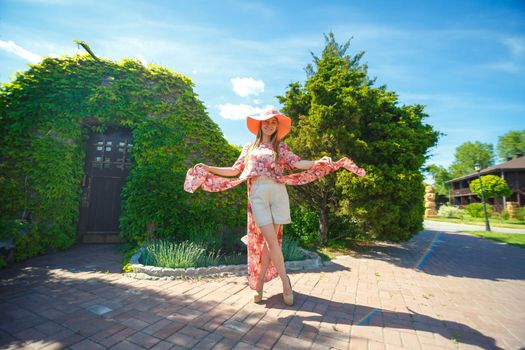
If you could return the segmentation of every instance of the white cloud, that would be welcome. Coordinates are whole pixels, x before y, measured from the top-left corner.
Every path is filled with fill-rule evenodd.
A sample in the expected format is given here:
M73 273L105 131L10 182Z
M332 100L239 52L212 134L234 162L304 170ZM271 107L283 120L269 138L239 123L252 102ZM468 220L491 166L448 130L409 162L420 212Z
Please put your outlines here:
M264 82L261 80L256 80L250 77L246 78L241 78L238 77L230 79L233 86L233 91L241 97L245 97L251 95L257 95L260 93L264 92Z
M225 119L236 120L244 120L247 116L259 114L261 111L267 108L273 108L273 105L267 105L263 107L256 107L244 104L232 104L229 103L225 104L220 104L216 107L219 109L219 115Z
M262 102L262 100L258 99L253 99L253 103L256 104L261 104Z
M482 65L482 67L487 68L493 70L502 71L508 73L515 74L519 73L523 71L523 67L518 64L514 62L508 61L504 62L500 62Z
M449 110L457 110L461 109L470 110L484 110L512 112L521 112L525 111L525 103L517 103L512 101L500 99L492 99L488 100L484 98L470 94L454 94L456 95L437 93L421 93L401 92L403 91L399 92L398 91L399 99L402 103L418 103L427 105L427 107L431 107Z
M276 14L272 8L264 4L254 2L244 1L235 2L235 6L241 9L250 15L256 13L258 17L275 18Z
M525 39L521 38L513 37L509 37L502 40L504 44L508 47L510 51L512 56L515 58L519 58L525 55Z
M8 41L0 40L0 48L4 49L6 51L14 54L28 61L33 63L37 63L41 61L42 57L23 48L18 45L14 42L12 41Z
M78 0L76 3L68 0L23 0L20 2L24 2L32 4L45 5L69 5L78 4Z
M515 74L520 74L525 72L524 57L525 59L525 41L523 38L513 37L506 37L501 39L502 44L506 46L509 51L510 56L507 60L503 61L495 62L483 65L481 66L484 68L501 71L508 73Z

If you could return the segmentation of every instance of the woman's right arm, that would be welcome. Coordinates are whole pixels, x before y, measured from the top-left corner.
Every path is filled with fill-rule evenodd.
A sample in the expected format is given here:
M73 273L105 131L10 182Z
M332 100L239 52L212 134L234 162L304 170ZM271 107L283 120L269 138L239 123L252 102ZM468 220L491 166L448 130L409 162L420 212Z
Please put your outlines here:
M209 166L205 164L201 163L195 165L202 168L205 170L217 175L222 176L235 176L239 174L241 170L230 167L219 167Z

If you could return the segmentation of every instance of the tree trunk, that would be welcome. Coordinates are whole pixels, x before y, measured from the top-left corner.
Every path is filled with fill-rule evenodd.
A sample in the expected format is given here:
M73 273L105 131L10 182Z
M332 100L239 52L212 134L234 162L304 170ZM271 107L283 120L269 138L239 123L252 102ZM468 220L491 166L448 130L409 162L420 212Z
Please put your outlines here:
M319 228L318 235L320 238L323 245L327 242L328 234L328 220L329 212L327 204L328 195L326 192L323 196L323 197L319 214Z

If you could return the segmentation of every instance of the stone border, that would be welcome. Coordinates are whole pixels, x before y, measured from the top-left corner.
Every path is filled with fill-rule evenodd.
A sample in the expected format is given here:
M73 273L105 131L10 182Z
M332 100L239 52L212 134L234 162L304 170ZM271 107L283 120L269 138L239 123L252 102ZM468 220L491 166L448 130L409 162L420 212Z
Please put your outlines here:
M149 280L169 280L194 278L213 277L238 276L247 274L247 264L233 265L225 265L194 268L164 268L152 266L146 266L140 263L139 259L142 253L143 247L138 252L131 257L130 264L133 271L125 273L125 275L136 279ZM314 269L323 266L322 260L318 254L299 247L307 257L303 260L285 262L287 271L294 271Z

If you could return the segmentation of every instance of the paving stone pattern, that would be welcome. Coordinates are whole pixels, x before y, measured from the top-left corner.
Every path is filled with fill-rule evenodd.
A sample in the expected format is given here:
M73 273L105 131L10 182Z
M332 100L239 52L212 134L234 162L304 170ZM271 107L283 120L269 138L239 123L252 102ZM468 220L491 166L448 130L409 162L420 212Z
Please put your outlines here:
M525 344L525 250L454 232L424 231L404 245L378 245L356 254L340 258L319 269L290 274L297 301L292 308L282 304L280 283L277 279L267 284L262 304L251 303L251 293L244 276L207 279L161 281L132 279L120 273L120 254L116 246L98 245L77 246L68 251L39 257L0 270L0 349L254 349L521 349Z

